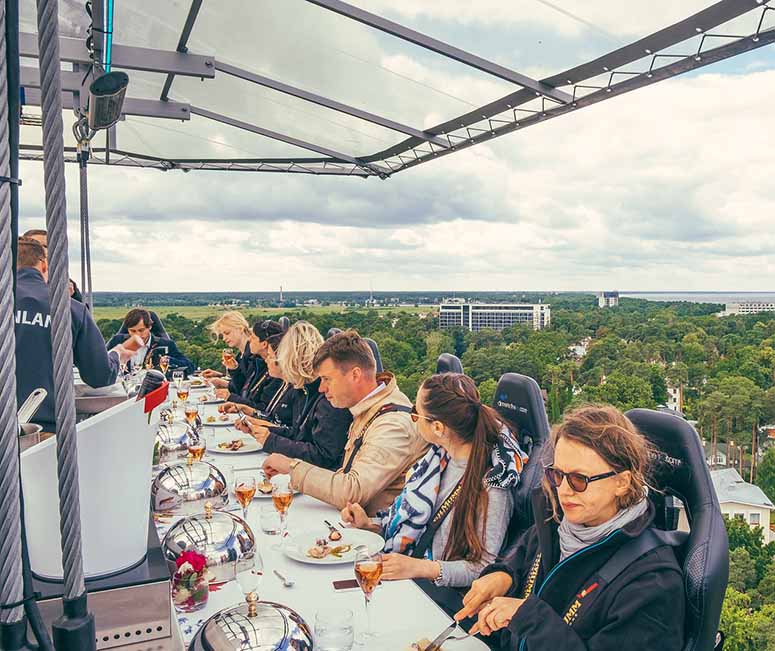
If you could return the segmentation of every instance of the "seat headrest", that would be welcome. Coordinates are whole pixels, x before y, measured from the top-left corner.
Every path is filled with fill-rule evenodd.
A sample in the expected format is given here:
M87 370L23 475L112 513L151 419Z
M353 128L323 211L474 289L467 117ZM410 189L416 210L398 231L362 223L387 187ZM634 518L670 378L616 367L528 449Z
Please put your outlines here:
M327 331L325 339L328 339L332 337L337 334L341 333L342 331L341 329L336 327L332 327Z
M376 363L376 372L381 374L384 370L383 365L377 342L370 338L364 338L370 347L374 356Z
M283 316L278 319L278 323L282 326L283 332L287 331L290 326L291 325L290 320L287 316Z
M498 383L493 400L493 406L519 433L520 444L525 433L529 434L534 446L540 445L549 438L550 427L540 388L535 380L527 376L516 373L507 373L502 375Z
M463 374L464 372L461 360L455 355L447 353L442 353L438 358L436 368L436 373L458 373Z
M719 506L705 459L699 436L693 427L684 419L671 413L646 409L634 409L627 412L627 416L639 430L653 445L657 450L657 458L652 468L652 480L659 489L679 497L684 502L690 514L701 505L712 503Z

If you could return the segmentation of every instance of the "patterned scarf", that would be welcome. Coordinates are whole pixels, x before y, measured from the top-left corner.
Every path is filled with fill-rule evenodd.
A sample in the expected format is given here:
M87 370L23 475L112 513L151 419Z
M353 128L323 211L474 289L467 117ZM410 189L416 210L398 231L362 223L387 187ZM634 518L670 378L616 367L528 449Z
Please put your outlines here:
M379 512L377 517L382 527L382 534L386 541L383 551L410 554L434 515L434 507L439 491L442 475L449 461L449 454L441 446L431 446L426 454L408 471L405 485L388 510ZM511 489L519 483L520 473L528 459L508 429L503 428L499 442L492 449L492 466L487 472L483 480L487 488Z

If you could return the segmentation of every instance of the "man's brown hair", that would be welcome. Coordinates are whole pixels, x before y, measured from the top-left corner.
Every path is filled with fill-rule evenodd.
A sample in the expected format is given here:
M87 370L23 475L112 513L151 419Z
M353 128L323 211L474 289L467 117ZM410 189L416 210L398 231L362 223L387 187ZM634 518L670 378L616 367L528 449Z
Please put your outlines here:
M19 238L18 242L17 259L17 269L35 267L41 262L47 259L46 249L36 240L24 236Z
M153 324L150 312L141 308L133 308L125 316L123 325L127 328L134 327L142 321L145 326L151 328Z
M376 372L376 361L370 346L362 336L353 328L334 335L325 341L318 349L313 359L313 367L316 371L326 359L331 359L334 364L341 369L343 367L348 370L356 366L366 371Z
M27 237L27 238L35 236L47 236L47 230L43 229L30 229L23 234L23 237Z

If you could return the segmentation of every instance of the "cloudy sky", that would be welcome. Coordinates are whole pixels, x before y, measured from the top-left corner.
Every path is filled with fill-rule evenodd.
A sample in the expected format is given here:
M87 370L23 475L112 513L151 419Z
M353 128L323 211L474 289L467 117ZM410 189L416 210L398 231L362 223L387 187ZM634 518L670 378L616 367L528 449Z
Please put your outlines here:
M400 173L388 180L264 174L90 168L93 268L97 290L231 291L300 290L465 290L771 290L775 271L775 183L771 182L775 148L775 50L770 46L689 75L663 82ZM509 84L448 61L297 0L232 0L228 3L207 3L192 39L191 52L204 53L418 127L434 125L515 90ZM587 0L363 0L354 3L535 77L548 76L601 55L702 9L710 0L651 0L647 3ZM400 141L404 137L220 75L212 82L177 78L171 96L355 155L366 155ZM134 119L118 127L119 148L170 156L286 156L300 153L280 143L195 119L187 124ZM173 49L188 2L138 0L118 11L115 29L118 42ZM21 229L42 227L44 213L41 165L22 163ZM77 168L68 166L71 255L77 264ZM159 78L131 73L130 96L158 98ZM715 31L748 34L759 13ZM775 11L771 11L764 27L775 27Z

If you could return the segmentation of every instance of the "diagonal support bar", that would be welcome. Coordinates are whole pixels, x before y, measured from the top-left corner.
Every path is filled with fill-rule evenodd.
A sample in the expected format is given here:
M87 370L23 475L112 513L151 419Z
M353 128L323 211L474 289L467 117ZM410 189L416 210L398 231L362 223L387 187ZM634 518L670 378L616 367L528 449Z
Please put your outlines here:
M267 129L207 110L200 107L192 106L190 108L192 114L222 123L301 148L306 149L331 158L333 162L339 161L354 164L376 175L382 176L389 174L389 170L370 164L363 163L354 157L334 150Z
M187 44L200 10L203 0L192 0L192 2L177 46L176 51L184 54L188 52ZM161 94L160 99L164 101L168 100L169 93L175 76L173 73L169 73L165 81Z
M451 45L444 42L338 0L305 0L310 3L333 12L452 59L464 64L528 89L567 105L572 101L571 95L545 83L539 81Z
M289 85L217 60L215 66L216 70L271 89L357 118L418 139L431 142L445 149L450 146L448 141L440 137L348 105Z

